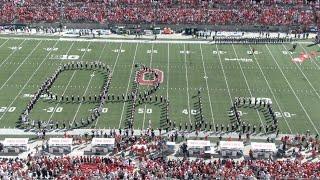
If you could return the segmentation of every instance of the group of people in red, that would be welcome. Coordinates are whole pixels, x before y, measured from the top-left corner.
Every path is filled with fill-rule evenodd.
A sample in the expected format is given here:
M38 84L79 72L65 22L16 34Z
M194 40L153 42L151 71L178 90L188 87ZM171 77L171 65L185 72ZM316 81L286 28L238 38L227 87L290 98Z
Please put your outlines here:
M223 159L207 160L200 158L191 160L186 156L179 158L161 158L163 157L152 158L144 153L135 156L125 155L124 152L138 151L134 148L138 145L142 145L146 147L145 151L150 152L157 152L164 148L160 145L166 143L166 136L156 136L152 131L148 131L136 137L128 131L122 132L113 131L108 134L93 132L91 137L100 136L113 137L116 139L115 150L111 156L66 156L52 157L42 154L28 155L26 159L17 158L13 159L7 158L0 158L0 179L64 179L72 179L76 180L89 179L164 179L205 179L228 178L239 179L248 178L271 179L317 179L320 175L320 162L304 161L300 158L296 158L292 155L286 160L265 160L249 159L238 161L234 161L230 159ZM317 136L303 135L298 135L294 137L285 136L281 138L282 143L287 147L298 147L305 150L310 147L313 150L318 150L319 143ZM90 139L88 135L85 139ZM298 146L303 144L303 147Z
M171 178L178 179L204 179L227 178L241 179L242 178L281 179L317 179L320 175L320 162L305 162L289 160L281 161L255 160L246 160L237 162L232 160L223 160L205 161L201 159L195 160L190 160L186 159L176 160L153 159L144 158L136 162L128 158L114 157L85 157L81 156L71 157L67 156L63 157L30 156L26 159L0 159L0 178L3 179L49 179L87 179L91 178L104 179L163 179Z
M288 0L268 0L257 2L253 0L165 0L161 1L145 0L67 0L63 1L57 0L0 0L0 22L11 23L52 22L58 22L62 21L73 22L128 23L151 23L155 22L161 24L199 24L222 25L292 25L297 24L306 26L315 25L317 20L320 19L320 10L318 1Z

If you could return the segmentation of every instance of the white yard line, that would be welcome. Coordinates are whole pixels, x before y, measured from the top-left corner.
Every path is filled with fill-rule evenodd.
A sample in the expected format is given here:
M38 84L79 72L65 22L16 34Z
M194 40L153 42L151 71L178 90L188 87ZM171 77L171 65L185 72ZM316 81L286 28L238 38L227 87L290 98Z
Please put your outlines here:
M184 57L185 73L186 77L187 89L187 95L188 111L188 115L190 124L192 124L191 118L191 114L190 99L189 89L188 74L187 65L186 58L187 60L186 53L186 48L184 43Z
M320 100L320 96L316 89L314 87L305 74L301 69L299 65L296 63L294 63L299 70L307 81L309 85L310 85L314 92L317 96ZM286 51L288 51L286 47L285 47L283 43L282 45ZM292 55L289 53L289 56L293 59Z
M240 61L237 61L243 76L245 80L245 82L246 84L251 97L253 97L251 90L246 77L242 67ZM260 121L263 126L264 131L266 132L265 126L258 110L256 108L256 111L258 115ZM232 43L232 47L236 56L237 60L238 58L238 56L233 44Z
M1 68L6 61L15 53L19 51L17 50L12 50L12 51L6 58L6 59L1 62L0 67ZM21 46L26 40L25 38L18 46Z
M62 94L63 97L66 92L76 73L78 71L74 71L65 88ZM48 120L48 124L50 123L53 116L55 112L55 109L61 104L58 102L54 109L53 110L53 111L50 116ZM85 55L87 51L85 51L81 57L82 60ZM88 49L89 45L90 47L91 42L89 42L86 48ZM72 48L70 48L67 53L68 54L71 49Z
M151 52L150 59L150 63L149 67L152 68L151 66L152 66L153 57L154 43L152 43ZM147 108L145 103L144 110L144 114L142 128L143 131L146 117L146 113L147 109L145 108ZM150 85L146 86L149 87L149 86Z
M94 71L93 74L89 75L91 76L84 92L82 96L85 96L88 90L92 80L94 76ZM75 114L72 121L71 126L73 125L78 113L79 113L80 107L81 109L82 102L80 102L80 104L78 106Z
M0 88L1 91L2 89L7 83L15 74L20 68L23 64L24 66L24 63L27 59L28 61L28 59L38 47L42 42L41 40L37 45L37 46L33 48L33 49L25 58L21 63L16 69L10 76L2 85Z
M10 40L8 39L0 45L0 48Z
M132 76L132 73L133 71L136 58L136 55L139 43L137 43L136 46L134 55L133 60L131 67L130 75L129 78L126 90L126 97L127 97L129 90L131 80ZM126 104L124 101L122 108L120 119L119 126L120 129L121 127L121 123L122 121L125 108L125 104Z
M166 91L167 95L165 96L167 96L167 100L169 100L169 95L168 91L169 89L169 70L170 56L170 46L168 42L168 51L167 55L168 59L167 68L167 87Z
M278 104L278 102L276 97L269 83L269 82L266 77L265 74L262 69L259 62L254 53L253 54L253 55L255 59L255 61L259 68L261 73L263 76L272 95L281 113L285 112L281 109L279 102ZM288 127L291 134L293 134L293 132L285 116L283 116L284 119ZM250 44L249 45L249 46L252 51L252 48Z
M44 59L37 68L38 69L35 69L33 73L26 82L20 90L16 96L9 105L8 107L11 107L13 104L17 99L20 95L21 93L31 80L40 68L42 64L46 61L51 52L51 50L46 56ZM0 117L0 122L4 116L7 112L7 110L10 108L6 108L8 109L4 112L3 113ZM56 46L58 42L59 41L55 41L57 42L53 45Z
M231 105L233 101L233 100L231 95L229 86L228 82L224 68L221 58L217 44L216 45L216 50L219 58L220 64L223 74L227 88L228 93L229 95Z
M206 82L207 92L209 103L211 112L211 116L213 124L215 124L213 113L212 103L211 99L210 94L208 83L208 78L204 62L203 52L201 44L200 45L201 57L204 73L205 77L204 77Z
M296 93L292 87L290 83L285 75L282 70L272 53L267 45L265 45L269 52L272 58L276 64L282 75L285 79L290 88L300 105L302 109L305 113L309 121L310 122L317 133L318 134L319 134L318 130L313 122L310 117L305 108L301 102L299 98L296 94Z
M85 96L88 90L92 80L94 76L94 71L93 74L92 74L88 83L84 92L82 96ZM73 118L71 125L73 125L76 118L82 105L82 100L78 106L77 110ZM103 53L105 49L107 43L104 43L104 45L102 51L101 51L99 56L98 61L100 61Z
M123 43L121 43L120 46L120 48L117 55L115 63L114 62L113 66L111 73L111 76L113 76L114 71L117 65L118 60L121 52ZM98 122L99 118L99 117L98 118L96 121L95 128Z

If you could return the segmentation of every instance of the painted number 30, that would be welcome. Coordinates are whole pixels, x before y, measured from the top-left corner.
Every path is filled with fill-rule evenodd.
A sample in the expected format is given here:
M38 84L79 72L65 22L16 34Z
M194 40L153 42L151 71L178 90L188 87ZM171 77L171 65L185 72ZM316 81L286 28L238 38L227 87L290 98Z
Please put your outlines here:
M52 107L48 107L50 108L46 109L46 112L50 113L55 112L62 112L63 108L64 107L56 107L58 108Z
M5 111L10 112L14 112L16 108L17 107L0 107L0 113L3 112L7 112Z

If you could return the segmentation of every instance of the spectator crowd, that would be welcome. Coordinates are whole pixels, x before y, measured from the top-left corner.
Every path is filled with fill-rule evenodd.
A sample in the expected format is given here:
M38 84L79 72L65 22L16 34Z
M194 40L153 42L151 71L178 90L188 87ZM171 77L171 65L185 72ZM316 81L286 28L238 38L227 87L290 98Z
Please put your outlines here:
M146 153L135 153L139 155L124 155L124 152L130 152L135 151L134 148L137 144L146 146L146 152L154 152L161 151L166 140L166 136L156 136L152 131L148 131L138 136L133 136L130 131L113 130L108 134L98 131L85 134L85 141L89 140L94 137L114 137L116 141L114 152L109 156L50 156L39 153L29 154L27 158L0 158L0 179L105 179L218 179L222 179L226 178L241 179L255 178L262 179L317 179L320 175L320 162L304 161L303 158L292 158L277 160L268 159L264 160L251 158L237 161L229 159L216 159L190 158L186 156L179 158L173 158L155 157L147 156ZM308 146L303 147L299 146L309 142L311 147L318 150L318 136L313 137L309 135L298 135L294 137L283 136L280 141L287 147L298 147L300 152L303 149L308 149ZM169 134L167 138L174 142L176 139ZM71 136L66 133L65 136Z
M92 178L103 179L166 179L170 178L179 179L203 179L226 178L242 179L243 178L280 179L317 179L320 175L320 162L303 162L295 160L272 161L266 160L245 160L241 161L223 160L206 161L201 159L193 160L184 159L176 160L178 159L166 160L161 158L157 159L150 159L146 158L135 161L129 158L113 157L74 156L74 157L67 156L61 157L35 156L30 156L26 159L22 159L18 158L14 159L6 158L0 160L0 178L5 180L10 178L17 179L72 179L88 179Z
M320 18L320 10L318 1L288 0L266 0L257 2L249 0L165 0L161 1L145 0L67 0L63 1L59 0L44 0L40 1L32 0L0 0L0 21L7 23L17 23L56 22L75 22L126 23L139 24L148 23L171 24L199 24L222 25L301 25L307 26L316 25Z

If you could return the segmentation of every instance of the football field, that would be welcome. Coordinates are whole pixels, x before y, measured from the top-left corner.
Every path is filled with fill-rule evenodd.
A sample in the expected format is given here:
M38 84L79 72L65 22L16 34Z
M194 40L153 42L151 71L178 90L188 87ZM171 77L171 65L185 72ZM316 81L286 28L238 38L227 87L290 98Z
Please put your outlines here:
M261 100L270 100L278 120L281 133L304 133L307 129L314 133L318 133L320 129L320 49L319 45L311 46L304 43L298 44L297 49L291 53L292 44L244 45L233 44L223 45L184 42L178 43L158 43L154 41L138 42L113 42L75 41L29 39L18 38L14 39L0 38L0 127L11 128L16 127L20 116L33 95L44 81L54 73L59 67L72 61L77 62L89 62L100 61L108 65L112 73L112 80L108 94L118 96L131 94L136 73L136 64L140 64L163 71L163 80L158 90L152 95L162 96L169 100L168 118L178 126L181 122L184 128L185 123L192 124L199 120L199 116L203 115L205 122L215 124L231 124L230 109L236 97L253 98ZM54 101L43 95L29 114L30 119L37 121L66 123L73 125L88 117L91 111L96 107L97 103L77 102L67 102ZM104 80L104 74L93 70L73 70L62 72L49 91L65 96L80 96L93 97L100 93ZM129 101L108 100L104 106L98 119L83 128L124 128L127 124L131 105ZM150 101L135 106L134 121L133 125L135 129L157 128L165 126L165 112L161 103ZM271 122L261 109L254 105L239 107L242 121L258 126L262 123L264 127ZM144 85L138 85L138 91L142 92L152 87ZM199 96L202 100L202 111L199 110ZM255 53L250 52L253 47Z

